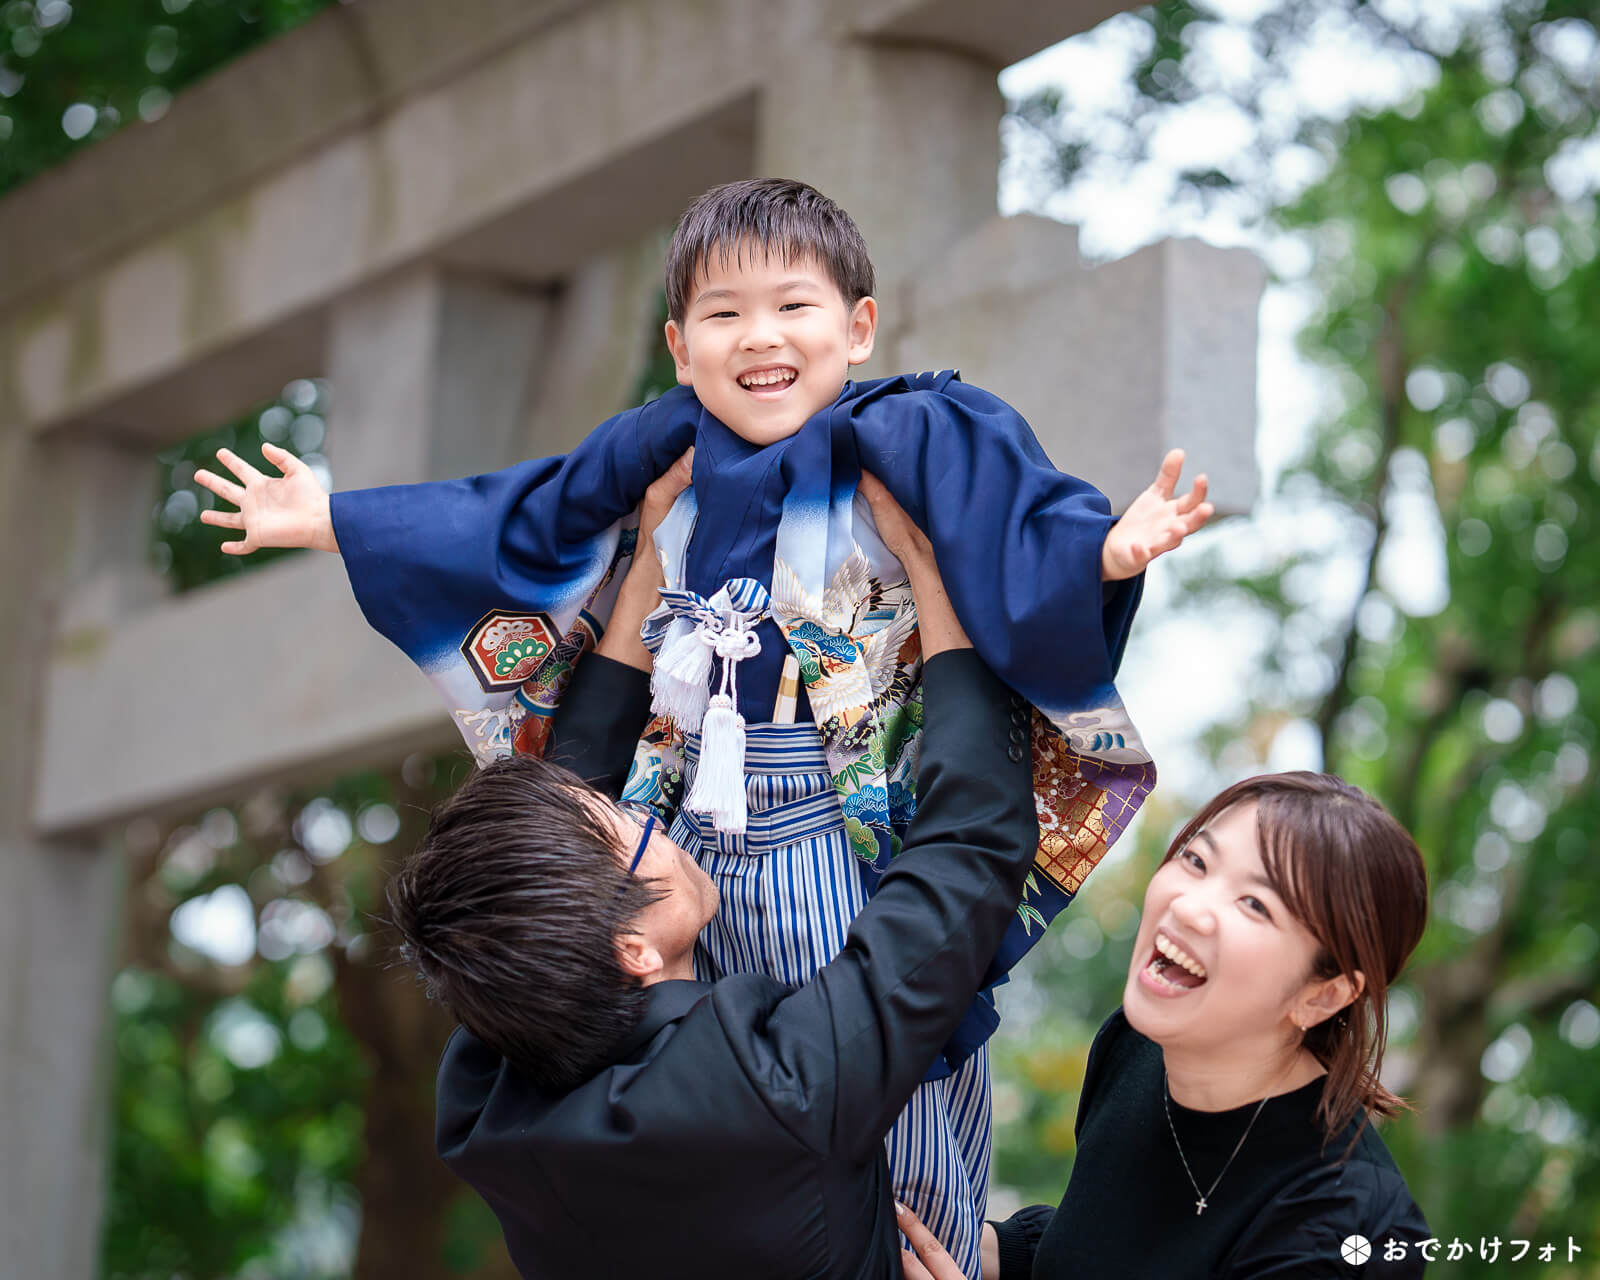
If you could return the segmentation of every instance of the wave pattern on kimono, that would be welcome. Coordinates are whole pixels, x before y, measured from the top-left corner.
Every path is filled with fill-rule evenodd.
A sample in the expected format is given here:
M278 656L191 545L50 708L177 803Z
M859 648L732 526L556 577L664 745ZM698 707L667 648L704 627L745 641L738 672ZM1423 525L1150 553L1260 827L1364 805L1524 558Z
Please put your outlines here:
M741 440L682 387L603 423L571 453L464 480L334 494L333 521L354 591L370 623L418 662L441 689L469 745L483 761L514 750L540 752L571 668L600 636L633 548L633 513L649 483L694 443L694 480L655 534L668 590L706 600L743 578L770 596L770 614L755 627L760 651L740 665L737 708L752 723L770 720L785 654L799 661L802 705L816 722L862 876L869 891L899 847L916 806L916 767L922 722L920 644L906 575L879 538L857 486L863 468L878 476L929 537L956 612L988 666L1032 703L1031 723L1017 727L1013 746L1032 753L1040 826L1037 867L989 978L1000 979L1066 905L1154 786L1154 767L1112 684L1143 581L1101 586L1100 549L1113 516L1093 486L1057 471L1015 410L948 372L846 384L839 398L786 440L760 447ZM627 794L669 810L678 802L683 771L681 727L659 719L643 737ZM665 605L644 626L646 644L658 649L679 615Z

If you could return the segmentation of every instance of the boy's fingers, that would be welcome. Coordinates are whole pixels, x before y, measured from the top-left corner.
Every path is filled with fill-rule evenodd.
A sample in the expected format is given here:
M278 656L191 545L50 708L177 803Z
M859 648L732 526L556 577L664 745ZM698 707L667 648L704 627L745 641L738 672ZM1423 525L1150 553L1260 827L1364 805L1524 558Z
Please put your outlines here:
M1197 477L1190 492L1178 500L1176 511L1180 514L1186 514L1205 501L1207 493L1207 478L1202 475Z
M204 469L195 471L195 482L214 493L219 497L237 506L242 505L242 499L245 491L238 485Z
M246 540L237 540L222 543L220 548L225 554L238 555L248 554L253 549Z
M288 475L298 468L304 465L297 456L280 446L267 442L263 442L262 449L264 457L276 467L283 475Z
M201 511L200 518L202 523L224 528L240 530L244 529L244 522L242 514L238 512L227 512L211 509Z
M1173 449L1166 454L1160 467L1154 487L1164 500L1172 498L1180 477L1185 455L1183 449Z
M256 468L230 450L225 448L217 450L217 459L242 482L248 485L251 481L265 478Z

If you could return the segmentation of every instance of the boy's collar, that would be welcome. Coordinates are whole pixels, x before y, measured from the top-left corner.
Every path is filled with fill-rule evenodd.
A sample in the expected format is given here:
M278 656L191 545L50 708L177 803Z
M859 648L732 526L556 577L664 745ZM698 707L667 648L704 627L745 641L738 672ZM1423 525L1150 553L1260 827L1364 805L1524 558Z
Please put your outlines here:
M842 403L855 398L860 394L859 384L847 379L835 400L815 413L793 434L767 445L757 445L745 439L702 406L700 427L696 440L697 456L703 455L713 467L731 465L767 450L781 451L821 419L825 419Z

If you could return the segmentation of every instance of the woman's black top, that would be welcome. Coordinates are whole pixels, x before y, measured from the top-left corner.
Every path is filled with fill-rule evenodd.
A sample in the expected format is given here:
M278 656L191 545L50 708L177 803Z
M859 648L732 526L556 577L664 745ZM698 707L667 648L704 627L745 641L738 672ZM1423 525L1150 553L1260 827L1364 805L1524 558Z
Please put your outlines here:
M1328 1143L1316 1118L1323 1079L1268 1101L1230 1166L1227 1162L1259 1103L1217 1113L1193 1111L1171 1102L1171 1120L1202 1192L1228 1167L1201 1214L1164 1111L1164 1068L1160 1047L1130 1027L1120 1008L1102 1026L1091 1049L1076 1122L1077 1150L1068 1187L1060 1207L1032 1206L997 1224L1003 1280L1095 1280L1136 1276L1178 1280L1187 1277L1376 1277L1386 1280L1423 1275L1424 1262L1417 1246L1430 1231L1386 1148L1369 1123L1356 1138L1357 1121ZM1353 1235L1367 1240L1369 1255L1363 1258ZM1346 1241L1358 1265L1343 1258Z

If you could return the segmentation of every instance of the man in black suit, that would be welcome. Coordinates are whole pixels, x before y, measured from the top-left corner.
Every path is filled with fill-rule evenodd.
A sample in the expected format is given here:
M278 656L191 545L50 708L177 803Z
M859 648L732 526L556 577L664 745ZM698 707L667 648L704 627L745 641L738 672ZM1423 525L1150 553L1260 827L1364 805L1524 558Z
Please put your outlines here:
M426 981L463 1024L448 1044L438 1075L438 1151L497 1213L515 1263L526 1277L897 1277L902 1273L883 1138L973 998L1019 899L1038 839L1029 760L1007 738L1029 712L978 660L945 595L928 541L875 480L862 481L882 537L907 568L920 615L927 719L919 765L919 807L902 851L851 928L845 949L800 989L752 974L699 983L692 975L694 941L717 907L717 891L706 874L665 835L616 805L648 707L649 657L636 637L660 580L647 554L627 576L607 635L573 676L546 755L577 772L522 757L481 770L436 815L428 838L390 887L394 919ZM689 475L682 461L647 494L640 545Z

